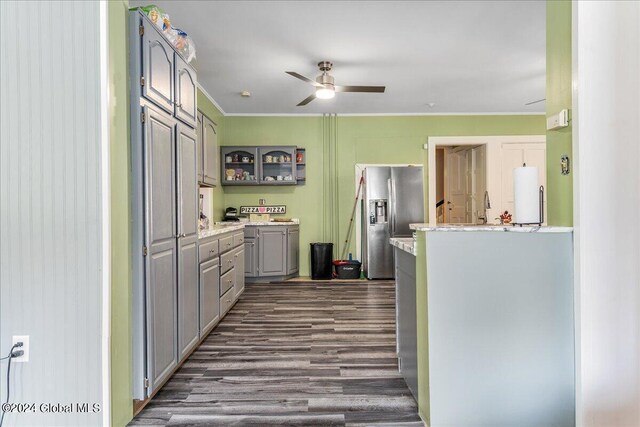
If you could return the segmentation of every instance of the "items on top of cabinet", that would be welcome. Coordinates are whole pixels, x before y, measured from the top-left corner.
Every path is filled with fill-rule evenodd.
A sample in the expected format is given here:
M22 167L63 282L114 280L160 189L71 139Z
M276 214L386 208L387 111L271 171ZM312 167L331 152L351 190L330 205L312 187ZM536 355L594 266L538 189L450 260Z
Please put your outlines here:
M173 27L169 15L160 8L155 5L147 5L138 9L142 11L149 17L151 21L175 47L189 64L195 58L196 54L195 44L191 38L187 33L177 28Z

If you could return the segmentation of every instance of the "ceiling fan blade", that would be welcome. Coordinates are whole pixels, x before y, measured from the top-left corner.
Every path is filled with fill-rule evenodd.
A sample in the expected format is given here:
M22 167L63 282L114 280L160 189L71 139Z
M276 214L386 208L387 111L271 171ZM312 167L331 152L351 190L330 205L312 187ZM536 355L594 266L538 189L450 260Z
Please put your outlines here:
M308 97L306 98L298 104L296 105L298 106L302 106L306 105L310 102L316 98L315 92Z
M335 92L357 92L378 93L384 93L386 86L335 86Z
M317 87L324 88L324 85L321 84L315 81L296 72L290 71L286 71L286 73L292 76L309 83Z

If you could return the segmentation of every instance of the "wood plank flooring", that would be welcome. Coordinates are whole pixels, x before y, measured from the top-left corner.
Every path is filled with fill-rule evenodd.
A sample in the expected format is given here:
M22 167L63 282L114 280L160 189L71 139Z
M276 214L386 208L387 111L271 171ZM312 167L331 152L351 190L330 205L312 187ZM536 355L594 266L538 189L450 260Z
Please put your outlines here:
M415 402L398 370L396 354L395 327L395 283L388 281L362 281L358 283L336 284L327 282L266 284L247 284L245 292L232 310L130 425L193 426L422 426Z

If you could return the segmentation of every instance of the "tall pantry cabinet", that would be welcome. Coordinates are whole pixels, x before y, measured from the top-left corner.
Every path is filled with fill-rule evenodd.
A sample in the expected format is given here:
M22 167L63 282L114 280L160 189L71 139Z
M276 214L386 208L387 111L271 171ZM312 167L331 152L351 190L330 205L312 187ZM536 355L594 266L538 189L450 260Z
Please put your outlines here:
M131 99L132 243L134 382L134 399L143 400L152 395L173 372L176 367L191 351L199 340L197 223L198 207L197 169L199 156L196 143L196 73L147 17L139 11L130 11L130 77Z

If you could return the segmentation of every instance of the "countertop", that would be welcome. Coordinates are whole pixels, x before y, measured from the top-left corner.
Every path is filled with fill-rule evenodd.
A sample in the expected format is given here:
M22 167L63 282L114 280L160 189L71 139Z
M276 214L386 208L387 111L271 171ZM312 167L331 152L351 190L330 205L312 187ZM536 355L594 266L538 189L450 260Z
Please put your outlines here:
M539 226L527 226L497 225L456 225L454 224L434 226L426 223L419 223L417 224L410 224L410 229L418 231L443 232L507 232L530 233L540 232L549 233L564 233L573 231L573 227Z
M245 225L244 223L234 223L231 225L227 225L218 223L206 229L199 230L198 236L200 239L218 235L226 233L239 230L243 230Z
M229 221L217 222L216 225L228 226L232 224L241 224L245 226L277 226L298 225L300 219L294 218L290 221L285 222L263 221Z
M405 237L401 238L390 238L389 243L394 246L410 254L415 256L415 240L411 237Z

